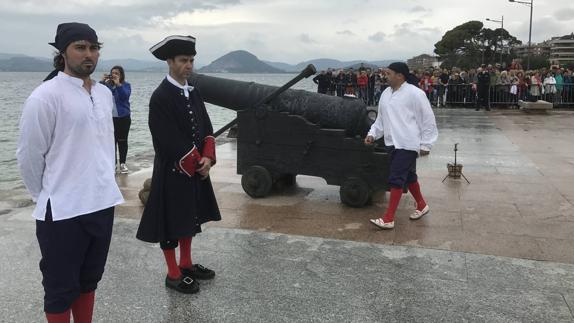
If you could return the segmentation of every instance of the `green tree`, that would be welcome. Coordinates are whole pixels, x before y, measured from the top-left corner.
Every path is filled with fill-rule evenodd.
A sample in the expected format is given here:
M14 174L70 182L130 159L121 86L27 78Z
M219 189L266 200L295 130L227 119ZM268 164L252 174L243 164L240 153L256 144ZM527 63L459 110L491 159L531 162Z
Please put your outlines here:
M536 55L532 55L530 59L530 69L532 70L544 68L549 68L550 66L549 58L548 56ZM526 67L526 58L523 58L523 65L525 69Z
M500 28L493 30L485 28L481 30L479 37L478 37L484 49L486 62L489 63L499 62L501 53L504 54L504 50L512 47L516 45L520 45L522 43L517 38L511 35L507 30Z
M482 63L489 64L493 64L500 61L500 53L510 46L522 43L504 29L500 28L493 30L488 28L484 28L483 23L479 21L469 21L454 28L445 33L440 41L436 43L434 52L439 56L443 67L450 68L454 67L469 68L475 67ZM507 62L511 57L507 55Z
M451 68L455 66L463 67L471 61L480 61L481 52L480 50L481 46L479 36L484 24L479 21L469 21L450 30L445 33L440 41L436 43L434 52L438 55L443 63L442 67Z

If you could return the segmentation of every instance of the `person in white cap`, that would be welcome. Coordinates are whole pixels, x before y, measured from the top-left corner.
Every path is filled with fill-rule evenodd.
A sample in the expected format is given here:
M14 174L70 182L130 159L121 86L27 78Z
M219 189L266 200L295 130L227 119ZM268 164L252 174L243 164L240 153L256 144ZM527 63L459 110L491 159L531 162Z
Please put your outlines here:
M170 36L149 49L156 58L166 61L169 67L169 73L151 96L149 107L149 124L155 152L154 166L150 194L143 213L136 237L145 242L159 243L164 255L168 271L165 281L167 287L186 294L199 292L198 279L212 279L215 275L214 271L201 265L192 263L191 252L192 237L201 232L201 225L209 221L219 221L221 217L209 176L210 168L216 163L215 146L212 125L205 106L197 89L188 85L187 80L191 74L196 53L194 36ZM180 251L180 261L177 265L175 249L179 245Z

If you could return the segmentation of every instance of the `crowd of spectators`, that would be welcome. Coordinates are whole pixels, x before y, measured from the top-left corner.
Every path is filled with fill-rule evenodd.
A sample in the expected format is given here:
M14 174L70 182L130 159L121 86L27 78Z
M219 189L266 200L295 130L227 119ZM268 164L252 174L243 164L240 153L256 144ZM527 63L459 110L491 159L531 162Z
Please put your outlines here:
M519 62L514 62L508 66L502 67L498 65L484 65L471 69L454 68L450 69L431 68L410 71L416 76L419 86L427 95L432 105L436 107L443 107L447 105L482 104L487 107L491 105L510 106L515 106L519 100L534 101L541 99L553 103L574 105L574 69L567 67L552 66L535 70L524 70ZM323 71L314 78L319 93L341 96L352 96L361 99L368 105L377 105L381 93L388 85L382 68L372 69L361 66L356 70L351 68L346 70L330 70ZM484 95L480 93L481 88L489 89Z
M381 93L387 86L382 67L375 70L361 66L356 70L352 68L346 69L334 70L330 69L321 71L313 80L318 86L318 92L324 94L340 96L349 96L356 97L362 100L368 105L377 105Z

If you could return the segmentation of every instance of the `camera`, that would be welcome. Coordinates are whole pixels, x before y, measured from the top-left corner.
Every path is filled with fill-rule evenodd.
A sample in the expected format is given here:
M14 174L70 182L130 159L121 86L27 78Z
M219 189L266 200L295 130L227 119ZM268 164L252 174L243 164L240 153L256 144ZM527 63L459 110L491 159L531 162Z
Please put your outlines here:
M107 75L105 76L104 77L104 82L108 84L114 84L114 80L112 75Z

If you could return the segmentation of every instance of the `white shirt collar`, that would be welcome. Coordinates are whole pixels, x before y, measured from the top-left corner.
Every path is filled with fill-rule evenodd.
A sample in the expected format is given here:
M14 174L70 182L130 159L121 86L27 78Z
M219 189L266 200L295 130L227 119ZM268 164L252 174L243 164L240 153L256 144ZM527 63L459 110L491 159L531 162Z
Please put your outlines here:
M186 79L185 85L182 85L178 82L172 77L168 74L166 77L169 82L179 88L183 90L184 90L184 94L185 94L187 98L188 95L188 91L193 91L194 87L189 85Z
M404 88L407 83L408 85L408 82L404 81L406 82L403 82L399 88L395 90L391 88L392 89L392 93L395 93L399 91Z
M81 78L74 77L63 72L64 71L59 71L57 77L69 82L77 86L82 87L83 87L84 83L84 80L80 79ZM90 80L91 82L91 87L95 86L96 82L93 81L95 80Z

